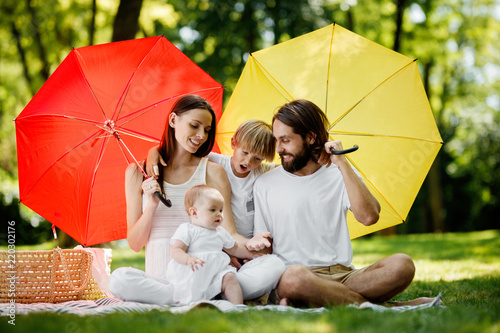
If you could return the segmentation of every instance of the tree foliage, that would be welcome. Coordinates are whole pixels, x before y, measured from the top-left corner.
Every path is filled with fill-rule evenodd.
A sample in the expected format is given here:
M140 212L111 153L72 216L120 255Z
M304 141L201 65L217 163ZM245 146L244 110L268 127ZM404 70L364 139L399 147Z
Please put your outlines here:
M497 37L500 33L500 0L494 0L264 0L171 0L167 2L156 0L115 1L109 0L4 0L0 5L0 150L1 192L16 196L17 162L13 120L72 48L130 38L163 34L202 68L227 87L226 102L235 85L249 53L309 32L335 22L367 38L418 60L425 87L441 133L445 143L410 213L408 223L398 228L402 232L471 230L497 227L495 223L500 212L500 48Z

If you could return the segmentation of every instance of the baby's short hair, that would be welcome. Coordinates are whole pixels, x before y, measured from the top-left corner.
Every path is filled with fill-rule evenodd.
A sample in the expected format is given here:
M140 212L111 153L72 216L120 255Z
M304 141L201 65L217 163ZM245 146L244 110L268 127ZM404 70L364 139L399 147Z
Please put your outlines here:
M273 161L275 155L276 145L276 141L272 134L272 126L260 120L249 120L244 122L239 126L234 135L235 144L239 147L248 150L253 153L263 156L268 161Z
M222 197L222 194L216 189L212 187L205 185L198 185L190 188L186 193L184 202L186 211L189 216L189 208L193 207L196 202L201 198L202 198L212 193L212 194L219 195Z

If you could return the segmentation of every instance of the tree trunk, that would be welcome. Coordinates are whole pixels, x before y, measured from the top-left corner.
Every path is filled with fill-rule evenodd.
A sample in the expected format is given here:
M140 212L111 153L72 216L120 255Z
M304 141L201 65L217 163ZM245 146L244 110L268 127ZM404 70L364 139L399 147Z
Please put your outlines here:
M114 22L113 27L113 31L112 42L125 40L134 39L137 32L139 28L139 23L138 21L142 5L143 0L121 0Z
M50 66L48 62L45 49L43 44L41 38L40 28L36 11L32 4L32 0L27 0L27 7L29 12L32 17L32 26L33 30L34 38L38 45L40 59L42 63L42 67L40 72L42 76L45 81L49 78L50 74Z
M247 43L249 52L251 53L257 51L256 41L257 39L257 32L256 21L253 19L254 13L253 7L249 4L245 6L245 8L242 14L241 22L248 25L245 26L246 31L244 33L245 38Z
M443 197L440 174L440 158L438 154L430 170L426 180L429 192L428 202L432 224L433 232L444 232L445 230L444 224L443 203ZM424 88L429 99L431 98L430 85L430 74L432 66L432 61L428 61L424 66L423 80ZM446 96L446 84L443 88L443 96ZM438 116L437 118L438 125L440 122Z
M23 74L27 82L27 85L32 96L36 93L36 91L33 87L33 84L32 79L29 73L29 67L27 63L26 55L21 43L21 38L20 33L15 24L15 23L14 19L11 23L11 28L12 34L16 42L16 46L21 59L21 61L23 68Z
M97 0L93 0L92 3L92 15L90 24L89 29L89 45L93 45L94 43L95 25L95 19L97 11Z
M401 43L401 39L400 41L402 31L403 17L405 6L405 0L397 0L396 23L396 28L395 32L393 50L397 52L399 52Z
M354 15L352 10L350 9L348 9L346 13L347 17L347 29L353 32L354 32Z

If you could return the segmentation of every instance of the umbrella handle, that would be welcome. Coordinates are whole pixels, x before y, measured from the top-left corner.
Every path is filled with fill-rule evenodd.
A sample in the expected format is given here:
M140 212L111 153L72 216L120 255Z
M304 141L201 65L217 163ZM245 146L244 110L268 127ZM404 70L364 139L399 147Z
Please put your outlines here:
M172 204L170 200L163 197L159 191L157 191L153 193L159 198L159 199L162 203L168 207L172 207Z
M357 145L355 145L351 148L350 148L342 150L336 150L332 147L331 149L330 147L330 152L334 155L338 155L347 154L355 151L358 150L359 146Z

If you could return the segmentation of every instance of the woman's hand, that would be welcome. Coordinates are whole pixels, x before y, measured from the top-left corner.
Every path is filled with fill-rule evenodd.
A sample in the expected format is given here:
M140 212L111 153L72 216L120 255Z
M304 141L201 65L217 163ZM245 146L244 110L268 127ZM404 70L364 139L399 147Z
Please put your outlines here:
M157 180L151 177L143 181L142 186L143 193L145 194L148 199L148 201L152 201L156 204L160 203L159 202L159 198L153 193L157 192L161 192L161 190L160 186L157 181Z

